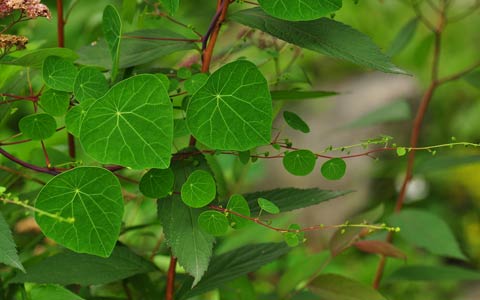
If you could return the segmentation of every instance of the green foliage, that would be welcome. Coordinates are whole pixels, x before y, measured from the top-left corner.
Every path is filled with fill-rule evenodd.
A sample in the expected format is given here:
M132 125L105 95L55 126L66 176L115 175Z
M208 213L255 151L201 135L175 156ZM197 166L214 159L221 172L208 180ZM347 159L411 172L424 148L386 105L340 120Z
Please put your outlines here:
M304 133L309 133L310 129L307 123L300 117L296 114L292 112L288 111L284 111L283 116L287 124L292 128L296 130L298 130Z
M75 106L70 109L65 117L65 124L68 131L75 136L79 138L80 134L81 126L89 108L97 100L93 99L86 99L81 103Z
M324 177L329 180L338 180L342 178L345 174L346 170L346 164L344 160L340 158L333 158L323 163L321 168L321 172Z
M108 83L103 74L95 68L89 67L83 67L78 73L76 77L74 82L73 93L77 101L82 102L88 99L98 99L105 95L109 88Z
M198 218L198 223L201 228L208 233L215 236L218 236L226 234L229 227L229 223L227 217L222 213L217 211L209 210L201 213Z
M288 0L259 0L260 5L264 11L273 16L282 19L293 21L304 21L317 19L328 15L338 10L342 7L342 0L321 1L311 0L303 0L299 1L293 5Z
M418 26L419 20L417 16L407 22L398 33L386 53L386 54L391 57L395 56L401 52L410 42L413 38L416 32Z
M358 127L363 127L376 125L388 122L395 122L408 120L411 116L409 104L405 101L400 100L390 103L380 107L379 108L368 113L355 120L346 126L347 128Z
M141 180L139 184L139 189L145 196L153 198L162 198L167 196L171 194L173 190L174 184L174 175L171 169L151 169L143 175Z
M57 285L35 285L30 291L30 296L31 300L63 300L67 299L72 300L85 300L67 289Z
M198 208L203 207L207 205L215 199L216 193L216 188L215 181L211 175L206 171L200 170L196 170L190 174L187 180L182 186L181 191L181 197L183 202L187 205L191 207Z
M258 198L257 202L258 202L259 207L264 211L271 214L276 214L280 213L280 211L279 207L272 202L264 198Z
M102 26L104 37L110 51L112 62L112 69L111 71L112 81L114 81L117 75L120 56L120 47L122 27L122 23L121 18L118 12L115 7L111 5L107 5L104 10L103 15L103 21Z
M386 300L380 293L369 286L339 275L333 274L319 275L312 284L312 289L322 298L334 300L345 300L349 299L366 300Z
M241 195L236 194L231 196L226 207L229 211L237 213L243 216L250 217L251 215L250 209L248 203L245 198ZM232 213L228 213L228 217L230 221L230 224L233 228L238 229L244 227L249 221L244 218L240 217Z
M316 157L314 153L309 150L295 150L297 151L287 152L283 159L283 165L287 171L294 175L299 176L304 176L310 174L313 170L315 166L316 161Z
M43 140L51 136L55 133L56 127L57 125L55 119L51 115L47 114L34 114L23 117L20 121L19 124L20 131L28 138L35 140Z
M454 266L438 266L416 265L410 265L399 268L389 275L387 279L389 281L407 280L408 281L432 281L436 282L446 280L454 281L461 280L480 280L480 272Z
M42 68L44 63L45 59L51 56L57 57L73 61L79 56L73 50L66 48L44 48L42 49L27 50L25 51L18 54L20 55L10 56L6 56L0 59L0 64L13 65L26 67L37 68Z
M291 90L293 91L285 90L274 90L276 91L271 91L272 100L285 100L292 101L312 99L319 99L323 98L337 95L339 93L327 91L303 91Z
M166 9L169 13L170 15L174 15L178 9L179 7L179 0L161 0L161 2Z
M50 89L41 94L40 100L39 104L45 112L53 116L61 116L65 114L68 110L70 103L70 94L67 92L58 91L56 90Z
M43 78L44 83L49 87L56 90L68 92L72 92L73 90L74 81L78 71L71 61L60 57L54 56L50 56L44 59L42 70Z
M0 263L2 263L19 269L25 271L23 266L17 253L15 242L13 240L11 231L2 214L0 212Z

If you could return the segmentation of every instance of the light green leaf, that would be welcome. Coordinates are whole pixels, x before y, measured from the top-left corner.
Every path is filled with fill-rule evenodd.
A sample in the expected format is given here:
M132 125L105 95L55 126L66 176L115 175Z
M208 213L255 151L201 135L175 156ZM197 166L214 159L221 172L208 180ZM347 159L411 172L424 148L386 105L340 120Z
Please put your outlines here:
M292 44L333 57L346 60L365 67L371 68L390 73L399 73L404 74L405 72L391 63L389 57L382 53L369 37L342 23L326 18L310 21L296 22L281 20L270 16L266 14L259 8L253 8L251 9L239 11L230 16L231 20L235 21L247 26L263 31Z
M321 168L321 172L324 177L329 180L338 180L342 178L345 174L346 170L346 164L344 160L340 158L333 158L323 163Z
M152 169L145 173L142 177L139 186L139 188L143 195L153 198L162 198L168 196L173 191L174 181L174 175L171 169Z
M122 12L122 19L130 23L132 22L134 17L137 10L137 0L123 0L122 3L121 14Z
M400 53L408 44L414 36L418 25L418 19L419 18L415 17L405 24L398 33L389 48L386 53L388 56L392 57Z
M108 82L105 77L98 69L91 67L83 67L78 73L75 79L73 90L76 99L80 102L84 101L87 99L98 99L105 95L109 88Z
M121 38L122 24L120 16L118 12L115 7L111 5L107 5L104 10L103 15L102 27L104 35L104 37L110 51L112 63L111 76L113 81L115 80L118 70L120 54L120 44Z
M280 213L280 210L278 206L277 206L272 202L264 198L258 198L258 200L257 201L259 206L262 210L267 212L271 214L276 214Z
M170 15L174 15L178 9L179 7L179 0L161 0L162 3L164 8L167 10Z
M232 211L244 216L250 217L251 213L248 203L242 195L235 194L230 197L226 208L230 211ZM229 213L228 217L233 228L238 229L244 227L249 221L246 219L235 215L235 214Z
M303 242L304 238L304 232L299 230L301 230L301 227L297 224L291 224L288 228L290 231L283 234L284 240L290 247L295 247L301 242ZM298 231L296 232L292 232L292 230Z
M68 219L73 219L72 223L39 213L35 213L35 219L45 235L60 244L76 252L96 255L107 258L112 252L118 238L124 211L124 207L120 183L117 178L108 170L96 167L78 167L55 176L43 187L37 197L35 207L39 210Z
M303 21L312 20L327 16L332 13L338 10L342 7L342 0L329 0L325 1L313 0L297 0L293 4L291 0L258 0L259 3L263 10L270 15L281 19L293 21Z
M12 236L10 229L2 214L0 212L0 262L7 265L21 270L25 273L25 270L18 256L15 243Z
M50 89L44 92L43 92L39 99L39 103L43 110L49 114L53 116L60 116L64 115L67 111L69 107L70 103L70 98L71 94L67 92L58 91L56 90Z
M397 226L401 228L401 231L397 234L408 242L418 247L423 248L432 253L437 255L450 257L464 260L468 259L461 250L455 237L446 222L437 216L429 212L416 209L403 209L400 213L392 215L388 219L388 223L392 226Z
M30 299L33 300L84 300L84 299L65 288L61 286L48 284L49 285L35 285L31 288L30 293Z
M186 80L184 84L185 88L185 89L189 94L193 94L197 92L208 80L208 75L204 73L199 73L194 75L190 78Z
M404 147L397 147L396 152L399 157L404 156L407 152L406 148Z
M198 208L203 207L207 205L215 199L216 193L216 187L215 180L209 172L201 170L197 170L190 174L186 182L182 185L181 192L181 197L183 202L189 206L194 208Z
M398 268L391 274L385 279L388 281L396 281L400 280L411 281L435 281L433 282L452 280L450 281L473 280L480 280L480 272L477 270L471 270L464 268L453 266L437 266L415 265L411 265Z
M144 74L129 78L117 84L109 90L105 96L96 102L89 108L83 121L80 133L80 140L86 152L101 163L117 164L130 167L134 169L153 168L169 168L173 135L173 109L168 94L156 76Z
M270 143L272 120L272 104L267 81L253 63L243 60L239 60L225 65L211 75L208 80L190 99L186 113L187 124L191 132L200 142L213 149L232 150L237 150L241 151L249 149Z
M400 100L382 106L372 111L367 113L356 120L345 126L346 128L363 127L376 125L381 124L388 122L394 122L403 121L407 120L411 118L411 114L410 105L404 100Z
M198 223L201 229L212 235L217 236L223 235L227 233L229 227L229 223L227 217L223 213L216 211L212 210L208 210L201 213L198 218Z
M49 87L56 90L68 92L72 92L75 78L77 74L77 70L71 61L66 59L55 56L49 56L44 60L42 73L45 84Z
M316 157L314 153L309 150L298 150L286 153L283 159L283 165L288 172L294 175L299 176L305 176L311 173L315 166L316 161Z
M76 253L69 251L48 257L29 267L26 274L20 274L13 278L11 282L16 283L30 282L37 283L44 283L65 285L76 284L82 285L105 284L113 282L139 274L155 271L155 266L148 261L137 255L125 247L116 247L109 258L103 258L91 255Z
M288 111L284 111L283 115L284 119L289 126L293 129L300 131L304 133L309 133L310 129L307 123L300 117L295 113L293 112Z
M387 300L381 294L370 286L336 274L326 274L319 276L309 285L311 289L320 299L337 300Z
M68 112L65 117L65 124L67 129L70 133L76 137L79 137L82 123L86 115L88 110L92 104L97 100L91 98L85 100L81 103L71 108Z
M53 56L62 58L71 61L75 60L78 56L73 50L66 48L42 48L44 49L25 50L16 52L11 55L6 56L0 59L0 64L13 65L35 68L42 68L44 61L47 57Z
M51 115L43 113L36 113L38 114L33 114L23 117L19 122L19 127L24 136L33 140L43 140L53 135L56 131L56 127L57 125L55 119Z
M325 91L312 91L282 90L278 90L276 91L271 91L272 100L284 100L291 101L302 100L322 98L338 95L338 93L337 92Z

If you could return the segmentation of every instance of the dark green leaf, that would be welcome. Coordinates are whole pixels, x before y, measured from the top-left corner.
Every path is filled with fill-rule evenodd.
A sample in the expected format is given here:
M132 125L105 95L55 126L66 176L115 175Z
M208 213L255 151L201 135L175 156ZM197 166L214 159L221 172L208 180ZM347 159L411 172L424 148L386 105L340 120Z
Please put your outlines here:
M345 174L346 170L346 164L344 160L340 158L333 158L323 163L321 168L321 172L324 177L329 180L338 180L342 178Z
M41 68L43 65L45 59L50 56L54 56L73 61L79 56L72 50L67 48L42 48L44 49L26 50L17 52L10 56L7 56L0 60L0 64L15 65L34 68Z
M408 44L414 36L418 25L418 19L419 18L415 17L405 24L405 26L399 31L386 53L388 56L392 57L396 55L402 51Z
M98 69L91 67L83 67L78 73L75 80L73 90L76 99L80 102L84 101L88 99L98 99L105 95L109 88L108 82L105 77Z
M186 182L182 185L181 194L182 201L186 204L191 207L198 208L203 207L207 205L215 199L216 193L216 187L215 180L209 172L201 170L197 170L190 174Z
M263 10L270 15L281 19L293 21L303 21L312 20L327 16L332 13L338 10L342 7L342 0L329 0L325 1L313 0L300 0L293 3L289 0L258 0L259 3Z
M152 169L143 175L139 184L139 188L143 195L153 198L162 198L168 196L173 191L174 181L174 175L171 169Z
M229 223L227 218L224 213L217 211L212 210L208 210L201 213L198 218L198 223L201 229L212 235L217 236L223 235L227 233L229 227Z
M55 56L49 56L44 60L43 67L43 80L47 86L51 88L56 90L68 92L72 92L75 79L77 74L77 70L71 61L66 59Z
M249 280L247 276L243 276L222 285L219 290L220 295L220 299L225 300L257 300L255 291L252 280Z
M322 98L338 95L338 93L336 92L324 91L303 91L291 90L293 91L285 90L278 90L276 91L271 91L272 100L287 100L291 101L311 99Z
M2 263L12 267L17 268L25 272L25 270L18 256L15 243L12 236L10 229L4 218L0 212L0 263Z
M91 98L85 100L81 103L75 106L70 109L65 117L65 124L68 131L74 136L79 137L82 123L85 117L87 112L90 107L96 100Z
M298 150L286 153L283 159L283 165L288 172L294 175L299 176L305 176L311 173L315 166L316 161L316 157L314 153L309 150Z
M230 211L235 212L243 216L250 217L251 213L248 203L245 198L241 195L236 194L231 196L229 200L226 208ZM238 229L244 227L248 222L248 220L234 214L230 213L228 216L231 222L232 228Z
M346 126L346 128L361 127L370 126L384 123L389 122L393 122L409 120L411 118L411 114L410 105L406 101L402 100L400 101L396 101L385 105L378 108L373 111L366 114L355 120Z
M118 12L115 7L111 5L107 5L104 10L103 15L102 30L103 28L104 37L110 51L111 58L112 62L112 73L111 71L112 81L115 80L118 70L120 54L120 44L121 38L122 24L120 16Z
M276 214L280 213L280 210L278 206L277 206L272 202L264 198L258 198L258 200L257 201L259 206L262 210L267 212L271 214Z
M283 116L287 124L292 128L296 130L300 131L304 133L309 133L310 129L307 123L300 117L297 114L293 112L288 111L284 111Z
M272 104L267 81L253 63L243 60L239 60L225 65L210 76L208 80L190 99L186 113L187 124L191 132L200 142L213 149L230 150L237 150L241 151L249 149L270 143L272 120Z
M450 280L454 281L469 280L480 280L480 273L476 270L471 270L454 266L431 266L414 265L408 266L401 267L397 269L385 279L389 281L403 280L410 281L433 281L437 283L439 281Z
M322 299L335 300L387 300L381 294L370 286L353 280L339 275L331 274L325 274L317 277L310 285L311 290Z
M51 136L55 133L57 125L55 119L51 115L42 113L37 113L39 114L34 114L23 117L19 122L19 127L24 136L33 140L43 140Z
M69 107L70 103L70 98L71 94L67 92L58 91L56 90L50 89L44 92L43 92L39 99L39 103L43 110L49 114L53 116L60 116L64 115L67 111Z
M64 253L57 254L46 258L40 262L27 268L27 273L18 275L10 282L19 283L28 282L41 283L62 284L60 285L78 284L82 285L105 284L133 276L133 275L155 271L155 266L148 261L138 256L126 247L116 247L109 258L103 258L91 255L74 253L69 251Z
M185 119L174 119L174 137L176 138L183 137L191 134L187 127Z
M84 299L65 288L61 286L57 285L53 285L47 284L49 285L35 285L31 288L30 293L30 299L33 300L84 300Z
M193 94L197 92L207 81L208 79L208 75L204 73L199 73L194 75L190 78L185 81L184 86L185 84L185 89L189 94Z
M60 244L76 252L108 257L112 252L118 238L124 211L123 197L119 181L110 171L97 167L78 167L55 176L41 190L36 199L35 206L38 210L67 219L71 218L72 222L57 219L41 213L35 213L35 219L45 235Z
M265 14L259 7L246 10L238 11L231 16L230 19L245 25L268 33L287 42L330 56L346 60L359 65L391 73L406 73L391 63L389 57L383 54L377 46L373 43L369 37L342 23L326 18L310 21L296 22L281 20Z
M177 73L177 77L181 79L189 79L192 75L192 73L190 69L183 67L179 69L178 69Z
M161 0L161 1L163 5L170 15L174 15L178 9L179 7L179 0Z
M476 70L469 73L463 77L468 83L477 88L480 89L480 70Z

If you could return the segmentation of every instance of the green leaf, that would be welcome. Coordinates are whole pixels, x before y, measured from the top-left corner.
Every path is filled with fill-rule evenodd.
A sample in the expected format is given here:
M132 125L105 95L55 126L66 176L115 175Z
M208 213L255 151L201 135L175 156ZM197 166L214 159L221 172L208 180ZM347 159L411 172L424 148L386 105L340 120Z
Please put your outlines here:
M284 100L293 101L310 99L323 98L338 95L338 93L337 92L325 91L312 91L282 90L279 90L275 91L271 91L271 94L272 100Z
M452 281L471 280L480 280L480 273L476 270L471 270L464 268L453 266L437 266L415 265L411 265L398 268L391 274L385 279L388 281L396 281L400 280L413 281L434 281L434 282L450 280Z
M79 137L82 123L86 115L89 108L96 100L91 98L85 100L81 103L71 108L68 112L65 117L65 124L68 131L74 136Z
M74 61L78 56L73 50L66 48L42 48L44 49L25 50L16 52L12 55L7 56L0 60L0 64L13 65L35 68L42 68L45 58L52 56L59 57L64 59Z
M201 213L198 218L198 223L201 229L212 235L217 236L223 235L227 233L229 227L229 223L227 217L223 213L216 211L212 210L208 210Z
M242 151L270 143L272 120L272 104L267 81L253 63L243 60L239 60L225 65L210 76L208 80L190 99L186 113L187 124L192 134L196 137L198 141L213 149Z
M290 231L283 234L284 240L290 247L296 247L301 242L303 242L304 236L304 232L299 230L301 230L301 227L297 224L291 224L288 228ZM299 232L290 232L292 231L290 230L295 230Z
M183 137L191 134L187 127L185 119L174 119L174 137L176 138Z
M162 198L167 196L172 193L174 184L174 175L171 169L152 169L143 175L139 184L139 188L142 194L148 197L155 198Z
M80 253L86 253L106 257L110 255L115 245L119 235L124 209L121 187L117 178L108 170L97 167L78 167L55 176L43 187L37 197L35 204L36 209L67 219L73 219L73 222L67 222L36 212L35 219L45 235L67 248Z
M315 166L316 161L316 157L314 153L309 150L295 150L297 151L287 152L283 159L283 165L288 172L294 175L299 176L305 176L311 173Z
M104 97L97 101L89 108L83 121L80 133L80 140L86 152L101 163L117 164L130 167L134 169L153 168L169 168L173 135L173 109L168 94L158 79L153 75L144 74L128 78L113 86Z
M49 56L44 60L42 73L45 84L49 87L56 90L68 92L72 92L75 79L77 74L77 70L71 61L66 59L55 56Z
M285 212L318 204L322 202L343 196L352 192L350 191L338 191L322 190L315 188L306 189L288 188L284 188L280 189L276 189L267 191L260 191L248 194L245 195L252 214L258 214L260 210L257 201L259 197L268 199L280 208L281 212Z
M300 22L285 21L270 16L266 14L259 8L253 8L251 9L239 11L230 16L231 20L235 21L247 26L263 31L292 44L336 58L343 59L362 66L390 73L399 73L403 74L406 73L391 63L389 57L383 54L377 46L372 41L369 37L342 23L326 18L322 18L317 20Z
M388 223L393 226L397 226L401 228L401 231L397 234L399 235L408 242L415 246L423 248L436 255L445 256L465 260L468 258L463 254L455 237L445 221L437 216L426 211L415 209L403 209L400 213L392 215L388 219Z
M411 113L410 106L405 100L395 101L396 102L389 103L378 108L373 111L369 112L345 126L345 128L363 127L376 125L381 124L388 122L395 122L409 120L411 117Z
M300 117L295 113L293 112L288 111L284 111L283 115L284 119L289 126L293 129L300 131L304 133L309 133L310 129L307 123Z
M342 7L342 0L329 0L325 1L311 0L300 0L293 3L289 0L259 0L258 2L264 11L270 15L281 19L293 21L303 21L312 20L327 16L332 13L338 10Z
M258 200L257 201L259 206L262 210L267 212L271 214L276 214L280 213L280 210L278 206L277 206L272 202L264 198L258 198Z
M473 86L479 89L480 89L480 70L476 70L466 74L463 78L463 79Z
M368 285L364 284L342 276L333 274L319 275L310 285L311 290L321 299L336 300L387 300L380 293Z
M340 158L333 158L323 163L321 168L321 172L324 177L329 180L338 180L342 178L345 174L346 170L346 164L344 160Z
M177 73L177 77L181 79L189 79L192 75L192 73L190 69L183 67L182 67L178 69Z
M187 280L182 286L178 294L178 299L187 299L199 295L216 288L220 285L239 277L255 271L262 266L270 263L289 252L290 248L283 243L267 243L261 244L248 245L220 255L213 257L209 269L203 278L194 288L190 290L191 280Z
M399 157L404 156L407 152L406 148L404 147L397 147L396 152Z
M30 299L33 300L84 300L84 299L65 288L61 286L57 285L52 285L34 285L30 291Z
M91 255L76 253L69 251L48 257L29 267L26 274L19 274L10 281L16 283L30 282L37 283L45 283L65 285L76 284L84 285L105 284L113 282L139 274L155 271L155 266L148 261L137 255L125 247L116 247L109 258L103 258Z
M57 125L55 119L51 115L43 113L39 113L33 114L23 117L19 122L20 131L24 134L26 138L29 138L33 140L43 140L53 135L56 131L56 127Z
M84 101L88 99L98 99L105 95L109 88L108 82L105 77L98 69L91 67L83 67L78 73L75 79L73 90L76 99L80 102Z
M230 197L226 208L230 211L232 211L244 216L250 217L251 215L250 209L247 200L241 195L235 194ZM239 229L245 226L249 222L247 219L243 218L231 213L229 213L228 217L230 221L232 228Z
M67 111L69 107L70 103L70 98L71 94L67 92L58 91L56 90L50 89L44 92L43 92L39 99L39 103L43 110L49 114L53 116L60 116L64 115Z
M398 33L386 53L386 54L391 57L395 56L401 52L408 44L414 36L418 25L418 20L417 16L405 24Z
M208 75L204 73L199 73L194 75L190 78L185 81L184 85L185 89L189 94L193 94L197 92L208 80Z
M136 0L123 0L122 3L121 14L122 12L122 19L130 23L132 22L135 15L136 14L137 2Z
M203 207L207 205L215 199L216 193L216 185L214 179L210 173L202 170L197 170L190 174L186 182L182 185L181 192L181 197L183 202L189 206L194 208L198 208Z
M179 7L179 0L161 0L162 3L164 8L167 10L170 15L174 15L178 9Z
M187 50L197 49L196 43L174 40L154 40L159 38L185 39L185 37L166 29L146 29L138 31L123 34L122 45L120 51L119 68L126 68L148 63L172 53ZM78 52L79 56L77 63L84 65L97 66L106 69L112 69L112 61L108 46L104 40L101 40L95 44L80 48ZM145 37L146 39L132 38L134 37Z
M243 276L222 285L219 290L220 299L225 300L257 300L257 299L253 283L247 276Z
M116 77L118 70L120 54L120 44L121 38L122 24L120 16L118 12L115 7L111 5L107 5L105 8L103 13L102 26L104 37L110 51L111 58L112 62L112 67L111 71L112 81L114 81Z
M12 236L10 229L2 214L0 212L0 262L7 265L21 270L25 273L25 270L18 256L15 243Z

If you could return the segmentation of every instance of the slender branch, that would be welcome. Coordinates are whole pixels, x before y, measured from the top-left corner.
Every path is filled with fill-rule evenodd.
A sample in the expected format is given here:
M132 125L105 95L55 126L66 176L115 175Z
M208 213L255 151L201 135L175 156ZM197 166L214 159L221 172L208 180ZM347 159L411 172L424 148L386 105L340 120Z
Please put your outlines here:
M175 278L176 272L175 272L177 260L172 254L171 257L167 277L166 295L165 298L167 300L173 300L174 298L174 294Z
M20 159L14 156L2 148L0 148L0 154L19 165L23 166L24 167L33 170L37 172L44 173L52 175L56 175L60 173L57 169L46 168L31 164Z

